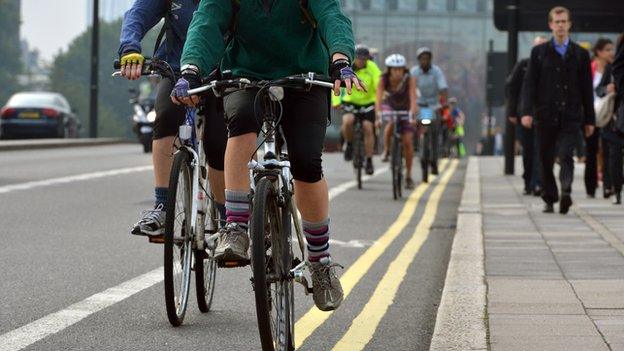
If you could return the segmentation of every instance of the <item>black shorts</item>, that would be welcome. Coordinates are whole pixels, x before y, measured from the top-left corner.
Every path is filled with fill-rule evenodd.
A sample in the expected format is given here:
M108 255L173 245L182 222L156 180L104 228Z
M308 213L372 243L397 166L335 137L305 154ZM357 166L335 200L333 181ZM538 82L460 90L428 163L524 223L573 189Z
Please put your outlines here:
M315 87L308 91L285 89L285 95L282 101L283 112L281 123L288 149L292 175L297 180L309 183L315 183L322 179L323 175L322 168L322 153L329 112L329 95L326 89ZM254 101L257 93L256 89L231 92L224 99L224 105L229 137L234 137L250 133L259 133L261 120L254 113Z
M204 99L204 104L203 108L205 116L206 125L204 128L204 136L203 141L206 158L210 167L219 170L224 170L224 157L227 140L227 130L225 124L222 102L211 94ZM173 87L172 81L167 78L163 78L159 85L155 105L156 117L153 130L153 139L157 140L166 137L178 135L179 126L183 124L185 120L185 107L174 104L170 98L170 93Z
M365 113L357 113L345 111L345 114L350 113L354 114L355 116L363 121L368 121L374 124L376 116L374 107L371 110ZM359 105L347 103L343 103L343 105L351 106L356 109L367 108L373 105L374 104L367 105L361 106L363 105Z

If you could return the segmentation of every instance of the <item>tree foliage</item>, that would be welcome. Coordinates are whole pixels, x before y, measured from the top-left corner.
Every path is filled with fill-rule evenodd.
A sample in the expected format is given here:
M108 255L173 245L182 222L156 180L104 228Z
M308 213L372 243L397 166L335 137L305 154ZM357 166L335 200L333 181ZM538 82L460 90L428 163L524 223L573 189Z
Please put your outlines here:
M128 88L137 86L137 82L130 82L122 78L110 77L113 70L113 61L118 58L119 39L121 24L121 20L111 22L101 22L99 29L98 79L99 83L98 104L98 137L132 137L131 122L132 108L128 101L129 97ZM50 76L52 90L63 94L77 111L84 127L83 132L88 130L89 122L89 113L91 38L91 27L73 40L66 51L55 57ZM150 57L155 38L158 33L157 27L144 39L143 46L148 49L144 53Z
M20 0L0 0L0 53L2 53L2 58L0 61L0 106L2 106L11 95L19 89L16 79L16 76L21 73L22 68L21 61L21 52L19 36L20 20L20 13L19 8Z

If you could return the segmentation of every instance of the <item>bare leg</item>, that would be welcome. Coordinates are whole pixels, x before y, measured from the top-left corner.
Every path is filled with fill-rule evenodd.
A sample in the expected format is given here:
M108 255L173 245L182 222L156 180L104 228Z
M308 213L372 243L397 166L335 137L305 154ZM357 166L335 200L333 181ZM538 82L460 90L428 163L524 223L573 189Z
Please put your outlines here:
M301 181L295 180L295 197L298 209L301 213L302 219L308 222L318 222L324 220L328 217L329 205L328 187L325 177L319 181L314 183L309 183Z
M249 172L247 166L248 161L255 149L256 145L257 133L248 133L246 134L229 138L228 141L225 154L225 188L232 191L241 191L248 192L250 188L249 179Z
M220 204L225 204L225 186L224 171L220 171L215 169L211 167L208 167L208 176L210 180L210 185L215 201Z
M156 187L161 187L168 188L171 169L172 168L174 148L174 143L175 137L173 136L157 139L152 141L152 158L154 170L155 184Z
M353 128L355 116L352 114L347 114L343 115L341 131L344 138L346 142L351 142L353 138Z
M388 122L384 130L384 155L389 155L390 144L393 131L393 122Z

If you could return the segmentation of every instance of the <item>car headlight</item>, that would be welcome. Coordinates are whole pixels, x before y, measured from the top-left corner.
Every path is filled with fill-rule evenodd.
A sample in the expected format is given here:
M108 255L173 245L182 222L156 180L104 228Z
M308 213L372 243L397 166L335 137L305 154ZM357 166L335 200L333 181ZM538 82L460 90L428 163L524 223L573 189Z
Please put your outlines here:
M152 123L154 122L156 118L156 113L154 109L147 114L147 118L146 116L148 122Z

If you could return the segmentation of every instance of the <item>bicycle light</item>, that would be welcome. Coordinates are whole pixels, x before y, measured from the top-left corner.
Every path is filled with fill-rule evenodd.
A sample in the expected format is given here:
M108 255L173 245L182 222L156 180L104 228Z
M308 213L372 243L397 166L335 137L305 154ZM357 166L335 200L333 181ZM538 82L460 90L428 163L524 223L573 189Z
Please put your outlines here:
M191 139L192 135L192 126L188 125L181 125L179 128L179 137L180 139L185 141Z

